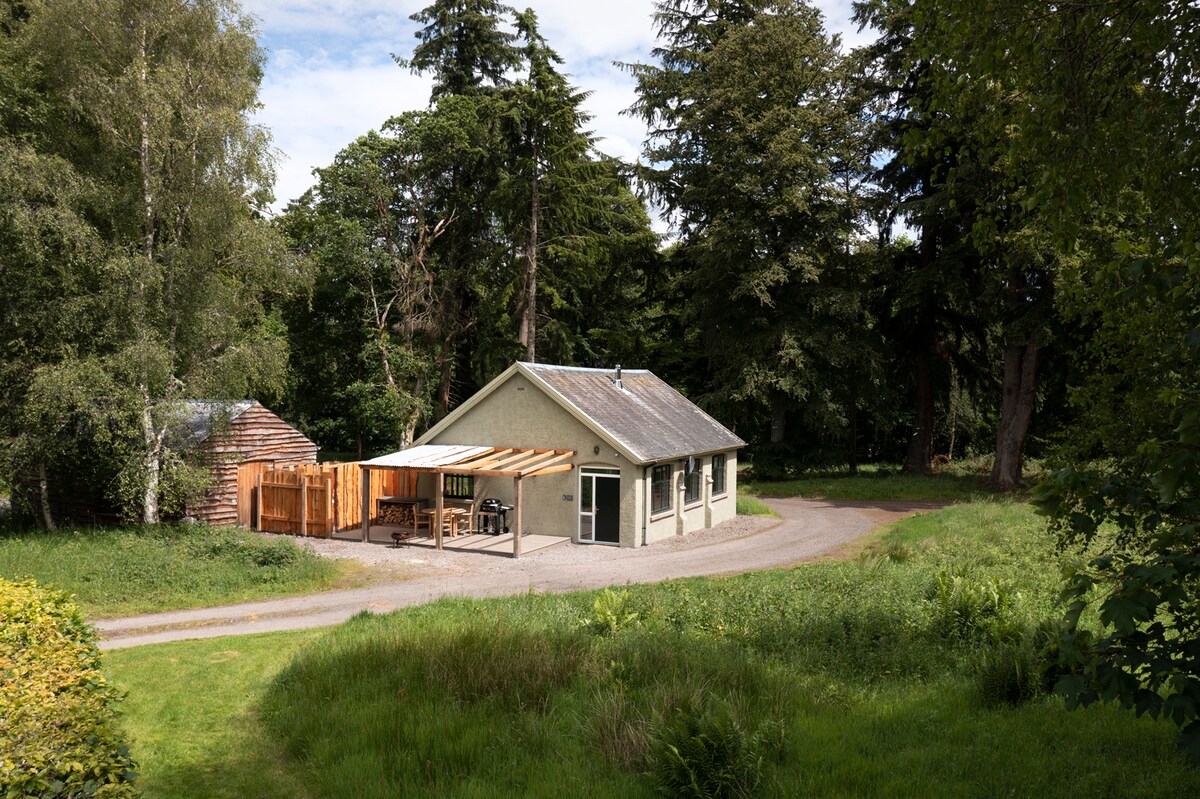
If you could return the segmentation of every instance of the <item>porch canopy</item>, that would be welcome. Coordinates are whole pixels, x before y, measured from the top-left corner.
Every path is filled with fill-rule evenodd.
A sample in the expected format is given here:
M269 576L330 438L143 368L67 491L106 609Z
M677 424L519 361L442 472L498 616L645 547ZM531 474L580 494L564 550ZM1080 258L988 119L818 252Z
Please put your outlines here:
M369 540L370 513L370 470L405 469L438 474L435 497L436 519L441 520L443 516L444 478L446 474L493 477L512 477L514 482L513 558L519 557L522 519L522 478L574 470L573 463L565 462L577 453L573 450L559 450L427 444L385 455L361 463L363 484L362 534L364 543ZM441 521L433 525L437 550L443 549Z

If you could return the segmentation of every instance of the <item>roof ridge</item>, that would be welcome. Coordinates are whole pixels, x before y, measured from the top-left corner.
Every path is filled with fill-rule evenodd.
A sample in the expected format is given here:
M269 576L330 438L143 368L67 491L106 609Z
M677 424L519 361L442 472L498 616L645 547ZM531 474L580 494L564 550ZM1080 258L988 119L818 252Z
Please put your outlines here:
M578 371L583 372L606 373L610 374L615 372L616 366L610 367L590 367L574 366L527 362L520 362L523 366L534 369L545 370ZM641 368L629 368L621 366L622 373L653 374L649 369Z

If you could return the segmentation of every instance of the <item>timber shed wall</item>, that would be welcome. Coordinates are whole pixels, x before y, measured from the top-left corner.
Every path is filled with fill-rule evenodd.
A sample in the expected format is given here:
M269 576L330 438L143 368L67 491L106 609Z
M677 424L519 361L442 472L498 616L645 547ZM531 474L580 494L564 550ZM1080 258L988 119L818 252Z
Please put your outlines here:
M235 525L238 520L238 507L237 475L239 463L254 461L268 461L278 466L316 463L318 446L301 433L256 401L246 410L232 419L227 429L213 434L201 444L213 463L213 484L208 494L188 509L191 516L214 525Z

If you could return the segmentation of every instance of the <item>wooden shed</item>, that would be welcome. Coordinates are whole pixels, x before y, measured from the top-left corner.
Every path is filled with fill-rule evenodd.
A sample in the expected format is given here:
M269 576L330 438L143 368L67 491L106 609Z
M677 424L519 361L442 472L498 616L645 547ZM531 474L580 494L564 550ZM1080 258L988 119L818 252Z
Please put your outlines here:
M190 516L215 525L249 524L252 517L251 489L262 471L279 466L316 463L318 446L257 401L229 402L191 401L186 403L184 423L189 431L189 437L212 459L213 483L206 495L187 509Z

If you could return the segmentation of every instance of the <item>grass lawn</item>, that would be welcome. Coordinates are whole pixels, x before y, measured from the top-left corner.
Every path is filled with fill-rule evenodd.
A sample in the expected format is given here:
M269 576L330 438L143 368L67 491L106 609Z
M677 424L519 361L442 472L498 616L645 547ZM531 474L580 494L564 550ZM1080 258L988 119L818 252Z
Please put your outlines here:
M984 665L999 644L1053 614L1058 560L1039 520L1023 503L988 501L965 504L899 522L860 559L718 579L690 579L609 593L535 594L490 601L451 600L382 616L361 615L333 630L158 645L109 653L106 668L129 697L126 716L147 797L222 796L392 797L401 795L638 797L656 795L647 772L674 724L717 730L730 764L751 769L761 754L759 796L920 797L1190 796L1200 793L1200 771L1188 768L1174 747L1175 728L1105 706L1070 712L1053 696L1014 706L984 702ZM951 596L937 588L950 583L963 589Z
M243 530L195 525L61 531L57 533L31 532L0 534L0 577L11 580L35 579L39 584L71 593L88 617L110 617L171 609L210 606L241 601L324 590L367 580L366 570L316 556L286 538L265 538Z
M132 739L140 774L137 784L146 797L283 799L305 796L304 779L272 746L259 721L256 704L266 682L287 663L299 648L326 634L322 630L182 642L106 652L105 665L129 694L123 704L123 722Z

